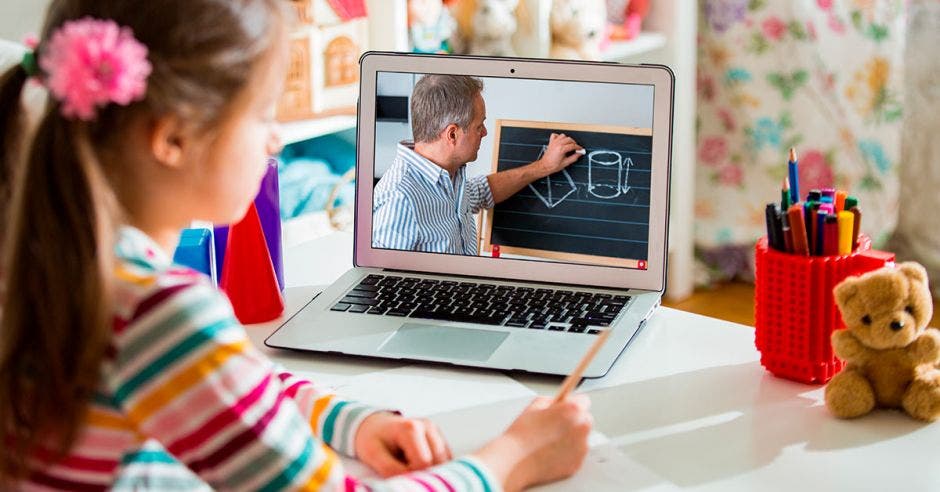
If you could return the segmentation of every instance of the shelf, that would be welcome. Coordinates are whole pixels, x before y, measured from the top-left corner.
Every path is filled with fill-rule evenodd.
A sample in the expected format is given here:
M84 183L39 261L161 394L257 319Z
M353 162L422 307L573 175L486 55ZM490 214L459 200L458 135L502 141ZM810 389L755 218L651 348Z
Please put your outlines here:
M280 133L283 145L288 145L339 131L355 128L356 124L356 117L351 115L338 115L319 118L283 123L280 124Z
M666 46L666 35L656 32L641 32L637 38L625 41L612 41L601 54L601 59L605 61L621 61L631 57L647 53Z

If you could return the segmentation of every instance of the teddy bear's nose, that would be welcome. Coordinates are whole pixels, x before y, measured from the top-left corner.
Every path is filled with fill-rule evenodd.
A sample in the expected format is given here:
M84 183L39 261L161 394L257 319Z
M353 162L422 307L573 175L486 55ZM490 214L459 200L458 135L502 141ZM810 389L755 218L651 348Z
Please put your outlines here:
M891 322L890 327L893 331L897 331L901 330L904 326L904 322L902 321L895 321Z

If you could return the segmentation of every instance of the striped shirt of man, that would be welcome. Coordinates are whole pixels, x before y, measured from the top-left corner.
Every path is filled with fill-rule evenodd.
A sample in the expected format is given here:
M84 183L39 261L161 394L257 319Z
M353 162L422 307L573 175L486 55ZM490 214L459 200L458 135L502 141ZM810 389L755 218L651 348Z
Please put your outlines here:
M403 142L398 145L397 155L393 164L381 179L375 189L373 205L373 229L372 246L378 248L467 255L478 255L478 237L473 214L494 206L494 199L486 176L466 178L466 166L461 167L452 180L447 171L414 151L412 142Z
M336 452L355 458L354 437L362 421L377 410L339 397L276 366L252 345L234 315L230 304L205 275L172 264L156 243L138 229L122 228L118 242L117 291L111 348L101 367L101 382L76 441L64 459L57 460L51 449L41 449L30 458L32 473L17 490L225 490L462 491L487 491L500 489L483 463L467 456L432 468L383 480L362 481L347 475Z

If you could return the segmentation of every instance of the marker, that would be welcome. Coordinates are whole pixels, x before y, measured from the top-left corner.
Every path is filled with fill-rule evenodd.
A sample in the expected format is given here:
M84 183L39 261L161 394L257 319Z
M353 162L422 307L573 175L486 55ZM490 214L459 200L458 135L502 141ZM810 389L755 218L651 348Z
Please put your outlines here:
M835 199L835 188L822 188L822 194L821 201L825 203L834 203Z
M790 207L788 211L788 217L792 239L794 253L808 257L810 253L809 248L805 223L803 206L799 204L795 204Z
M854 226L854 215L852 212L843 210L837 213L838 221L838 255L846 255L851 254L853 247L853 242L852 233Z
M781 236L782 226L779 225L779 205L776 203L767 203L765 210L765 218L766 222L768 243L770 247L781 252L784 248L784 242Z
M604 343L610 335L611 329L604 329L600 333L595 341L570 375L566 377L554 401L556 403L562 401L575 387L591 361Z
M838 219L835 214L827 214L825 217L823 237L824 236L823 248L824 248L824 256L834 256L838 254L839 250L839 240Z
M784 239L784 245L786 253L793 253L794 249L791 228L789 224L788 214L784 212L780 214L782 226L782 235Z
M821 195L822 197L821 191L817 189L813 189L811 190L810 190L807 196L807 201L814 201L819 202L821 199Z
M791 147L789 151L788 170L790 193L790 203L795 203L799 202L799 188L798 167L798 163L795 149Z
M857 206L854 206L848 210L854 215L852 238L852 248L854 252L858 247L858 239L860 231L860 225L862 217L862 214L860 210Z
M817 212L816 219L816 254L819 256L826 256L826 241L829 239L826 237L825 226L827 215L821 205Z
M841 190L837 190L835 196L835 207L837 213L842 212L845 208L845 200L848 195L845 191Z

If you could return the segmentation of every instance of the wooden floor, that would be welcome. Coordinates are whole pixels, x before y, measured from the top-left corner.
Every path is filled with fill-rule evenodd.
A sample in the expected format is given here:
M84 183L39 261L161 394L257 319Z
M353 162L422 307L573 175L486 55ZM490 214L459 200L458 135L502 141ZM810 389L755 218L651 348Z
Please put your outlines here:
M695 313L730 321L754 327L754 284L739 282L728 282L711 289L699 289L689 298L680 302L663 301L664 305L681 310ZM931 326L940 328L940 300L934 300L934 315Z

